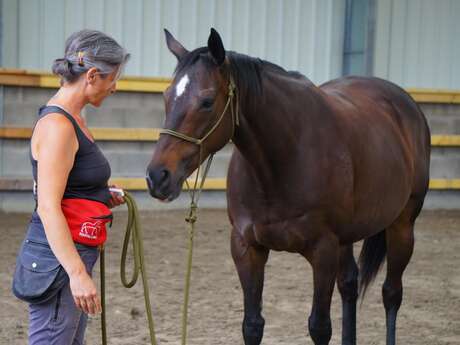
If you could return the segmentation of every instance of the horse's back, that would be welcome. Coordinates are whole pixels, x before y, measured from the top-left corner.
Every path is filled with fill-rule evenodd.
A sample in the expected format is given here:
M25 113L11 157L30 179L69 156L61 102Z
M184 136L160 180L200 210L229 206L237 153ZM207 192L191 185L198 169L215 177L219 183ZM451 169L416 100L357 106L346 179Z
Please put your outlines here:
M365 98L379 106L391 109L390 115L403 126L411 124L409 130L414 131L419 130L421 136L425 136L425 140L429 134L429 129L424 115L414 100L404 89L389 81L374 77L365 77L351 76L332 80L321 85L320 87L322 91L336 98L341 102L348 102L352 103L359 108L359 103L355 100L361 100Z

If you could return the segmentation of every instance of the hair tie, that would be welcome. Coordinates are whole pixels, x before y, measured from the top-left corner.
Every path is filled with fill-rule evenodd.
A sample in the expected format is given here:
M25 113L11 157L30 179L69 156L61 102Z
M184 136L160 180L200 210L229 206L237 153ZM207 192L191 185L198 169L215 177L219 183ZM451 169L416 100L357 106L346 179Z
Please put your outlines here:
M80 51L78 53L78 65L83 67L84 65L83 56L84 58L84 52Z
M72 69L72 62L67 58L65 58L63 59L66 64L68 69L70 73L70 74L74 75L74 71Z

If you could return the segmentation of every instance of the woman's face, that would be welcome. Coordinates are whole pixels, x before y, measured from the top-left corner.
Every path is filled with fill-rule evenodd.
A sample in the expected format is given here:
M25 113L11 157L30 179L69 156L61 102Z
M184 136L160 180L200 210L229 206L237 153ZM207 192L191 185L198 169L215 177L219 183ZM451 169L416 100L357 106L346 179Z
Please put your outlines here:
M88 102L95 107L99 107L107 96L113 94L116 90L116 84L118 80L119 72L120 67L116 67L113 72L109 73L103 73L99 72L96 68L91 68L86 74L87 84L86 93L88 98Z

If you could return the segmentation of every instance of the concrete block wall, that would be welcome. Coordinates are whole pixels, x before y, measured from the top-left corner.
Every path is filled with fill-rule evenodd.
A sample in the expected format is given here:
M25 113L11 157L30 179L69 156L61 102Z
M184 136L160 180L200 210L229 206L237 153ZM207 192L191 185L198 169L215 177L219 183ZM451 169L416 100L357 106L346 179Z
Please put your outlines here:
M445 104L425 103L420 105L421 109L427 118L430 129L432 134L460 134L460 104Z
M428 104L420 104L422 110L427 118L432 135L439 135L446 134L455 135L460 135L460 104ZM431 153L430 178L446 178L448 179L460 178L460 148L456 147L433 147ZM428 195L424 207L428 209L442 208L447 209L456 209L460 208L460 191L456 190L447 190L437 191L431 190Z
M164 106L161 94L134 92L119 92L107 99L100 108L87 107L85 114L89 127L110 127L131 128L140 127L155 128L162 127L164 119ZM10 126L31 127L35 120L38 108L47 102L57 90L29 87L4 87L3 88L3 106L0 126ZM101 141L99 145L111 164L113 177L144 177L146 168L155 148L155 142L113 142ZM28 156L29 152L29 144L27 140L0 139L0 178L31 178L31 170ZM432 134L460 134L460 105L448 104L420 104L427 118ZM460 178L460 148L434 147L432 151L431 178ZM0 192L0 210L30 210L33 204L29 192ZM430 191L426 206L430 208L460 208L460 191ZM230 143L215 156L209 177L225 177L233 147ZM188 205L188 196L184 192L180 199L171 204L164 204L154 201L144 192L136 192L141 208L180 208ZM205 207L225 207L225 192L208 192L204 193L201 204Z

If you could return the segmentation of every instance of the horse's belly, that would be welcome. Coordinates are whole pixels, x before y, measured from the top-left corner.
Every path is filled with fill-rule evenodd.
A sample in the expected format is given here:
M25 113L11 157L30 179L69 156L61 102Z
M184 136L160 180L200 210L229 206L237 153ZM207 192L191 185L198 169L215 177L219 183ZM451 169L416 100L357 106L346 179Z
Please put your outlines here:
M355 242L375 234L383 230L393 223L403 211L410 197L411 191L410 184L402 178L400 179L394 179L388 183L386 188L377 187L373 190L369 190L368 194L361 195L359 200L355 204L353 212L348 223L343 225L341 240L348 243Z

